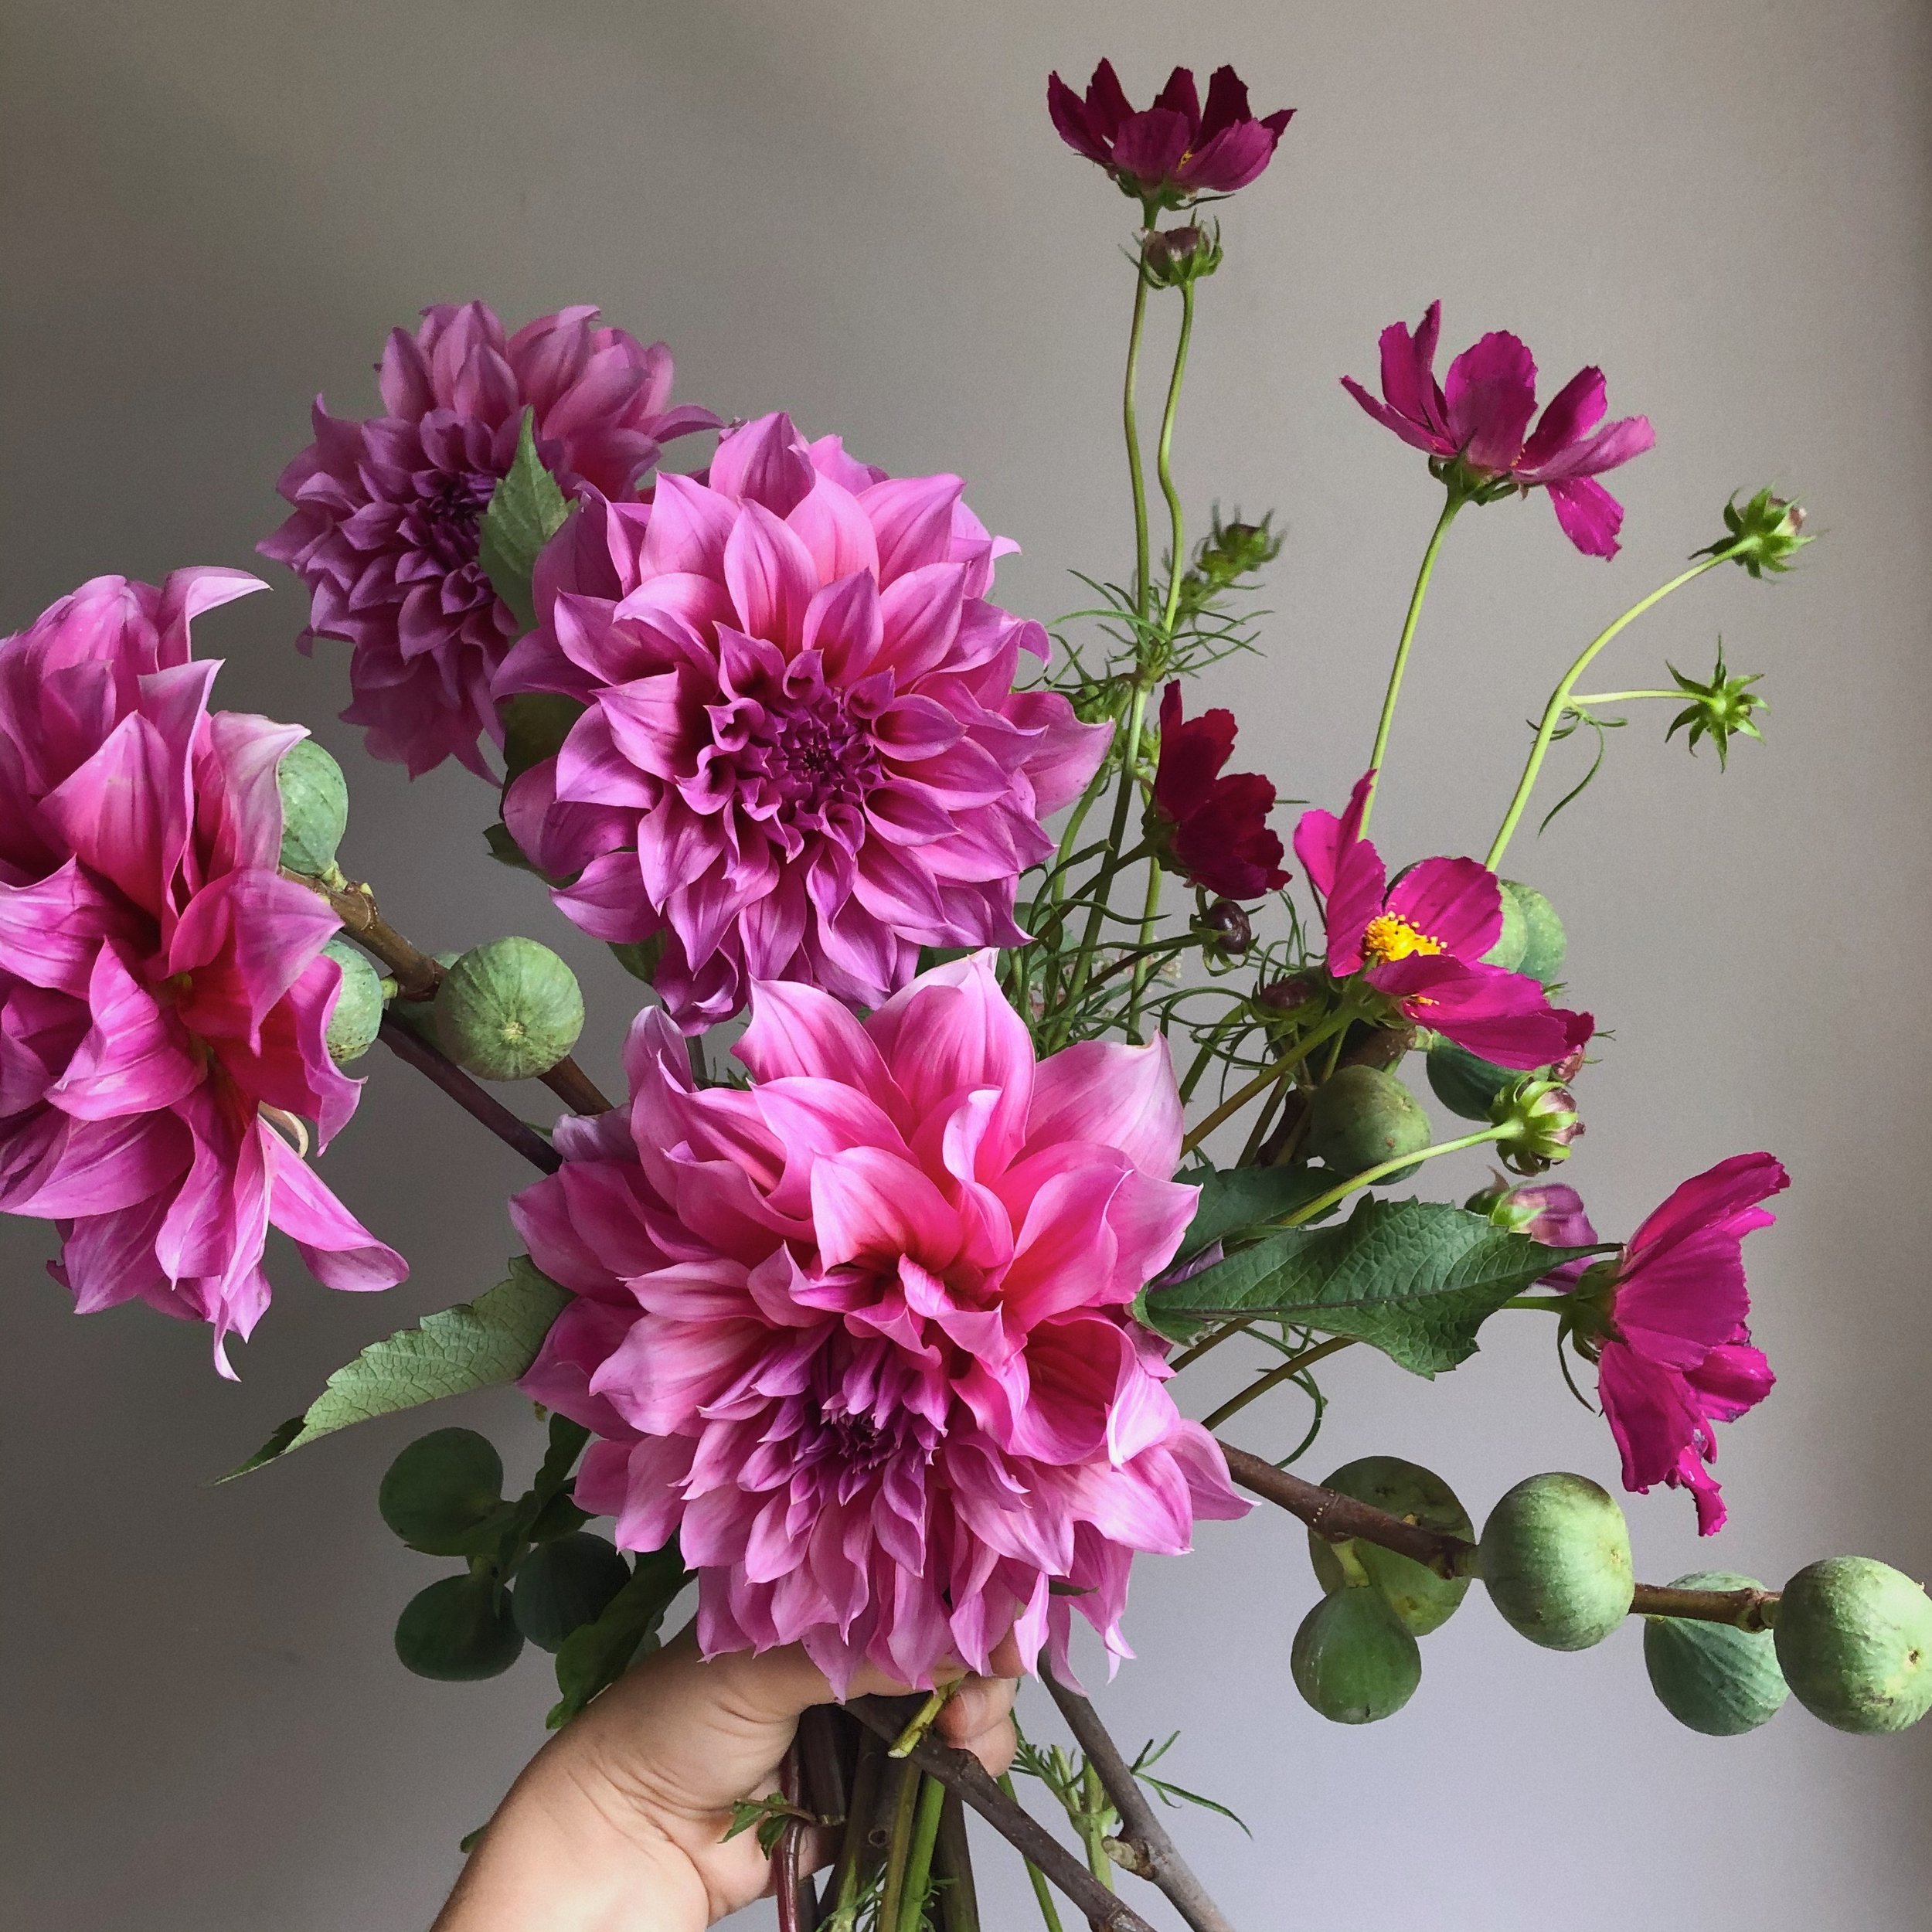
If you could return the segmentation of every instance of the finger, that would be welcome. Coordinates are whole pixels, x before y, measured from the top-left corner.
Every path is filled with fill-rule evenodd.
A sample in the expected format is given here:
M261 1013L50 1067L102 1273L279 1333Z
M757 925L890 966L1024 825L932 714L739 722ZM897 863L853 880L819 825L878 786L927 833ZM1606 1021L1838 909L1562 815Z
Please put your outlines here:
M1012 1679L975 1677L963 1680L939 1714L936 1726L947 1741L964 1747L968 1739L991 1730L1005 1721L1013 1708L1017 1685Z

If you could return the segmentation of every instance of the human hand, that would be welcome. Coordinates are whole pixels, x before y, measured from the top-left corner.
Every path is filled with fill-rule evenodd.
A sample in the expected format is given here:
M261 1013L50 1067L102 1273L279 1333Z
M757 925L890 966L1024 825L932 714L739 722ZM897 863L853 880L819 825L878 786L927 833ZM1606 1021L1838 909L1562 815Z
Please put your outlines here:
M751 1831L723 1841L733 1804L771 1794L802 1711L832 1699L829 1683L799 1648L702 1660L689 1629L612 1686L545 1747L519 1777L485 1830L433 1932L698 1932L766 1893L771 1870ZM935 1727L948 1742L974 1753L992 1774L1005 1771L1014 1755L1013 1680L966 1676L941 1710ZM853 1696L904 1690L869 1668L854 1682Z

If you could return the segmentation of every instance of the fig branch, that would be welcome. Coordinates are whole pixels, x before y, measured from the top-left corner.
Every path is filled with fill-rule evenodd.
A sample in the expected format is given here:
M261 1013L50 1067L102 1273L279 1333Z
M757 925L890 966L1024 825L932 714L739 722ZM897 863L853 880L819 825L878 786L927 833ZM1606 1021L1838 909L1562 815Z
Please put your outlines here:
M386 1014L380 1024L380 1037L396 1056L423 1074L496 1136L546 1175L557 1172L563 1161L544 1138L404 1022Z
M1230 1474L1237 1484L1296 1515L1317 1534L1335 1543L1359 1539L1408 1557L1445 1578L1476 1575L1477 1545L1461 1536L1429 1529L1331 1489L1312 1484L1245 1451L1221 1442ZM1748 1632L1767 1630L1774 1623L1780 1593L1753 1589L1703 1590L1639 1583L1636 1588L1631 1614L1732 1624Z

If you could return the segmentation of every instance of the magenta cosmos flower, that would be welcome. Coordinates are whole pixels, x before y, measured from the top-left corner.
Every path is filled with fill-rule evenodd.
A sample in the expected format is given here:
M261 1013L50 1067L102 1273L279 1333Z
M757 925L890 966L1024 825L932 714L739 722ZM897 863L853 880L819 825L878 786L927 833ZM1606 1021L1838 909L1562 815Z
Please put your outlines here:
M277 872L283 828L276 767L301 729L207 709L216 663L190 662L189 623L199 612L266 586L237 571L175 572L159 589L113 577L93 580L0 645L0 1211L55 1219L63 1247L55 1272L85 1314L138 1297L166 1313L213 1325L217 1365L227 1374L224 1337L248 1335L271 1292L261 1264L269 1226L288 1233L318 1279L338 1289L382 1289L404 1278L406 1264L352 1219L303 1161L309 1121L324 1144L354 1112L360 1085L334 1067L324 1043L341 971L321 950L338 925L325 901Z
M1285 886L1291 875L1282 867L1283 843L1267 822L1277 801L1274 784L1262 774L1227 774L1223 770L1232 754L1237 727L1231 712L1213 707L1193 719L1183 719L1179 681L1165 686L1160 709L1158 756L1152 790L1151 825L1174 869L1206 890L1236 900L1251 900Z
M1589 1040L1594 1025L1590 1015L1553 1008L1536 980L1484 964L1482 956L1496 944L1503 922L1500 888L1494 873L1472 859L1431 857L1406 870L1391 886L1376 846L1360 836L1361 821L1375 774L1359 780L1342 818L1318 808L1304 813L1294 835L1294 849L1324 907L1328 971L1338 980L1357 975L1410 1022L1434 1030L1498 1065L1524 1070L1559 1061Z
M920 947L1018 944L1025 938L1012 919L1017 876L1052 850L1040 820L1079 794L1104 757L1111 727L1081 725L1062 696L1013 689L1022 651L1046 655L1046 632L988 602L995 558L1013 546L988 537L951 475L894 479L847 456L836 437L808 444L782 413L746 423L723 439L706 479L663 476L648 505L587 498L539 560L539 626L505 660L497 692L562 692L587 705L558 755L519 777L505 797L505 821L532 862L563 885L556 902L583 930L611 942L665 940L655 984L681 1026L696 1032L742 1008L753 978L800 979L855 1005L875 1005L912 977Z
M620 1546L655 1550L673 1535L701 1581L698 1634L706 1655L800 1641L842 1692L862 1660L921 1687L951 1658L981 1671L1009 1631L1029 1670L1045 1647L1064 1671L1071 1609L1080 1611L1117 1655L1132 1556L1188 1549L1194 1519L1243 1514L1213 1439L1179 1414L1164 1387L1163 1344L1128 1318L1130 1300L1171 1259L1193 1212L1196 1189L1173 1182L1182 1120L1165 1044L1079 1043L1039 1063L984 953L926 973L862 1022L825 993L795 984L760 983L738 1054L753 1077L750 1090L694 1089L682 1042L658 1011L641 1015L628 1044L629 1112L559 1124L563 1170L517 1196L512 1213L536 1264L575 1293L522 1386L596 1432L575 1492L585 1508L614 1515Z
M490 683L519 627L477 563L478 522L497 483L511 467L525 410L533 410L537 454L569 496L590 487L611 496L629 494L669 440L719 423L709 410L670 403L672 359L663 343L645 347L621 329L596 327L597 309L580 306L539 318L509 337L488 305L432 306L416 334L393 331L378 371L385 413L364 421L329 417L320 396L314 406L315 442L287 467L277 486L294 511L260 549L294 569L312 593L311 622L299 642L306 651L318 635L351 643L352 702L342 717L366 728L371 754L406 765L413 777L453 757L488 779L481 740L503 742Z
M1736 1420L1768 1395L1775 1379L1765 1355L1751 1343L1747 1321L1750 1307L1740 1250L1743 1236L1776 1219L1760 1203L1789 1184L1784 1168L1767 1152L1735 1155L1685 1182L1641 1224L1615 1261L1597 1264L1583 1279L1570 1329L1599 1365L1599 1400L1621 1456L1626 1488L1643 1493L1660 1481L1693 1492L1700 1535L1714 1535L1726 1519L1719 1485L1708 1468L1717 1457L1713 1424ZM1566 1238L1597 1239L1578 1203Z
M1444 388L1434 374L1441 304L1432 302L1414 335L1400 321L1390 325L1380 337L1382 402L1377 402L1353 378L1342 377L1343 386L1365 410L1404 440L1443 464L1448 479L1478 501L1543 487L1566 535L1585 554L1609 559L1617 554L1623 506L1595 478L1651 448L1655 436L1647 417L1624 418L1597 427L1607 408L1604 378L1594 366L1581 369L1548 404L1534 430L1537 368L1526 345L1506 332L1488 334L1451 362Z
M1054 126L1070 148L1102 167L1124 191L1153 207L1179 208L1204 195L1227 195L1251 182L1265 169L1294 110L1283 109L1258 120L1250 113L1247 88L1231 66L1223 66L1213 74L1204 111L1192 70L1177 66L1150 108L1137 111L1130 104L1110 60L1097 64L1083 100L1054 73L1048 79L1048 107Z

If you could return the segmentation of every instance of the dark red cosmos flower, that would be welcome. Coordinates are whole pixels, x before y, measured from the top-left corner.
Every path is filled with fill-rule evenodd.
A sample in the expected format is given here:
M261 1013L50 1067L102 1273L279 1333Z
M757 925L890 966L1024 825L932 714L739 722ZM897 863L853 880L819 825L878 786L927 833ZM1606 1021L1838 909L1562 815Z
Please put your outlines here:
M1247 88L1231 66L1221 66L1211 77L1205 110L1201 106L1192 70L1177 66L1151 107L1137 111L1129 102L1110 61L1100 61L1083 100L1054 73L1048 83L1048 107L1055 127L1068 145L1107 171L1124 192L1155 207L1178 208L1205 194L1230 194L1254 180L1266 168L1294 110L1284 108L1258 120L1250 111Z
M1250 900L1285 885L1291 875L1282 867L1284 844L1266 822L1277 799L1273 781L1258 774L1222 774L1233 750L1237 726L1231 712L1216 707L1184 722L1179 680L1165 686L1160 710L1160 745L1148 825L1167 865L1195 884L1228 899Z

